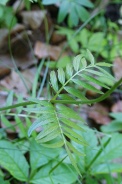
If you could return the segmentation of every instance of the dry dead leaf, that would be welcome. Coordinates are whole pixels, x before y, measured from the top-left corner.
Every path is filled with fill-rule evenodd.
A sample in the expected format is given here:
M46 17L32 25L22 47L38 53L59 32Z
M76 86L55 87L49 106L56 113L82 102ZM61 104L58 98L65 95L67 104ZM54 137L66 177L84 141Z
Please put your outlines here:
M113 67L113 71L116 78L118 81L121 77L122 79L122 59L118 57L117 57L114 62Z
M39 28L39 27L41 24L46 14L46 11L44 10L38 10L34 11L23 11L21 14L21 15L23 19L23 23L27 26L28 26L32 29L36 29Z
M13 59L15 62L16 66L22 68L20 69L25 69L32 65L37 63L37 59L34 57L33 50L32 51L29 45L28 38L31 34L31 32L29 31L24 32L24 27L20 25L18 25L12 30L11 35L11 47L13 58ZM13 68L14 66L12 60L12 59L9 53L8 40L8 35L6 31L6 33L3 38L3 39L1 38L3 34L0 32L0 66L5 67L5 64L8 67Z
M36 42L34 50L35 55L40 59L45 58L51 57L49 58L53 60L58 60L59 57L61 52L61 48L56 46L48 45L44 43L37 41L39 42Z
M119 101L112 106L111 111L114 112L122 112L122 100Z
M14 90L16 93L24 95L22 96L24 97L28 96L28 91L29 90L31 89L33 84L34 77L36 70L35 72L35 68L31 69L24 70L22 73L21 71L21 73L26 84L27 85L25 86L21 78L20 79L20 75L14 71L12 71L10 76L5 77L4 79L0 81L0 87L4 87L8 89L9 90ZM28 87L26 88L26 86ZM27 89L28 88L28 89L27 91Z
M91 107L89 107L88 116L88 117L92 119L98 124L108 124L111 120L109 117L109 113L108 108L103 106L100 104L96 104Z

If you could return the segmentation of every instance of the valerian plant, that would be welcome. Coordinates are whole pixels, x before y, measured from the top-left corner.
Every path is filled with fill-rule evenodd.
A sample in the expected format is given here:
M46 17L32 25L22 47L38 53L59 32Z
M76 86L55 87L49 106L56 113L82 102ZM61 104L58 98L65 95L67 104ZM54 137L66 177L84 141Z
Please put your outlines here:
M66 152L69 157L72 164L75 168L80 175L80 173L75 158L73 154L74 153L81 156L85 155L79 150L78 150L76 145L83 145L87 146L88 145L87 141L83 138L79 132L85 131L83 127L84 120L71 108L67 104L73 104L77 105L84 104L91 104L102 101L107 97L119 86L122 81L122 78L117 82L110 88L109 85L102 81L101 78L109 79L109 81L115 82L115 78L111 75L104 69L101 67L110 67L111 64L100 62L95 63L95 60L91 52L88 49L87 52L86 57L81 54L75 57L72 63L67 65L65 69L59 68L57 72L51 70L50 77L50 82L52 90L52 95L51 99L47 99L43 100L31 98L21 103L12 105L7 107L0 108L0 110L7 110L12 108L16 108L21 106L30 105L34 104L34 106L23 108L26 112L36 114L36 119L30 127L28 131L28 136L31 136L32 132L41 126L41 130L36 138L37 142L43 146L50 148L54 148L65 147ZM89 90L94 91L96 94L100 94L101 96L95 99L90 100L86 98L86 97L82 91L85 90ZM105 94L95 86L96 86L106 87L107 91Z

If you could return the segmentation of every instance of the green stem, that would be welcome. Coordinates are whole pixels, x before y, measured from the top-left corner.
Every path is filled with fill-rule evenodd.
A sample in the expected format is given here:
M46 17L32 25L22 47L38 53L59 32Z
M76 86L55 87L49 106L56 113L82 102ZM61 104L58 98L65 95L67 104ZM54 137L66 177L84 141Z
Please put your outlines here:
M96 160L102 152L103 150L103 148L105 148L107 146L111 139L111 137L109 137L107 141L104 143L103 147L102 146L94 157L86 168L87 172L89 170L91 166Z
M95 99L91 100L82 100L84 101L78 100L79 101L73 100L50 100L50 101L48 100L44 100L52 103L68 104L78 104L76 105L81 104L90 104L94 103L99 102L105 99L122 83L122 78L112 86L111 89L110 89L103 95ZM20 103L10 106L0 108L0 111L11 109L16 108L22 106L30 105L35 104L37 104L37 102L27 101L28 102L24 102Z

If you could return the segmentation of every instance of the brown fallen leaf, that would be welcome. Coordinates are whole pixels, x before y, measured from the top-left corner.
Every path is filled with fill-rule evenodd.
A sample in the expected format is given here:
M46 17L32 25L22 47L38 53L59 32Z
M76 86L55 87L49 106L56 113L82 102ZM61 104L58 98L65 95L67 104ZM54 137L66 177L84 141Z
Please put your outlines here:
M122 59L119 57L117 57L114 62L113 67L113 71L116 78L118 81L121 77L122 79Z
M34 57L33 50L31 50L28 42L28 38L31 34L31 32L29 31L24 32L24 26L20 25L18 25L12 30L11 35L11 47L13 59L12 58L11 57L9 53L8 40L8 34L6 31L4 37L2 32L0 32L0 67L4 67L6 66L12 68L14 67L12 60L14 60L15 63L17 67L20 67L21 69L25 69L29 67L30 65L35 64L37 63L37 59ZM3 39L2 37L3 35Z
M109 117L109 113L108 108L103 106L103 105L96 103L98 104L96 104L91 107L89 107L88 116L88 117L92 119L98 124L108 124L111 120Z
M119 101L112 106L111 111L114 112L122 112L122 100Z
M8 68L4 67L0 67L0 79L9 74L10 74L10 71L12 71Z
M23 23L27 26L28 26L32 29L36 29L39 28L39 27L41 24L46 14L46 11L44 10L38 10L34 11L23 11L21 14L21 15L23 19Z
M46 58L50 57L51 60L58 60L59 57L61 52L61 48L56 46L48 45L44 43L37 41L35 45L34 52L35 54L39 59Z
M0 87L4 87L9 90L14 90L16 94L17 93L23 95L23 97L27 97L28 95L28 89L29 91L32 87L35 74L36 71L34 67L33 69L29 69L25 70L22 72L21 71L21 75L22 75L25 82L25 84L23 83L22 79L21 79L19 74L14 71L12 71L10 75L6 77L2 80L0 82ZM26 86L24 85L26 84Z

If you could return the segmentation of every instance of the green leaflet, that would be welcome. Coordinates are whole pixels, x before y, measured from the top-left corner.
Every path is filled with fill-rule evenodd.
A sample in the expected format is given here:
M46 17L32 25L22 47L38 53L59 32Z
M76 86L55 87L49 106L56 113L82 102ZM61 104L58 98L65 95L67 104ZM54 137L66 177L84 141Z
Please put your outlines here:
M50 79L52 86L56 93L58 90L58 86L57 79L55 71L51 71L50 75Z
M72 81L78 85L83 87L87 89L95 92L101 94L102 94L104 93L93 86L89 84L79 80L80 79L73 79Z
M69 150L67 146L66 149L66 150L72 164L80 176L82 177L79 169L78 169L76 161L72 155L72 154Z
M73 66L75 71L77 72L79 70L81 62L83 56L84 55L80 54L76 56L73 61Z
M59 129L57 130L56 131L51 133L45 137L41 139L38 140L39 143L44 143L52 140L59 136L61 133Z
M58 71L58 78L61 84L63 85L65 82L65 74L62 68L59 68Z
M66 73L68 80L73 74L73 69L71 64L69 62L66 67Z
M55 121L55 117L54 114L50 114L49 116L49 113L47 117L47 115L43 115L36 120L30 127L28 131L28 136L30 136L32 132L32 131L41 126Z
M58 148L63 146L64 145L64 141L58 141L58 142L51 144L52 143L48 144L42 144L42 146L49 148Z
M56 123L52 123L46 126L45 127L43 131L39 133L37 137L36 136L36 140L38 140L48 135L54 131L58 128L58 124ZM55 132L54 133L55 135Z
M113 66L113 64L102 62L97 62L96 65L99 66L109 67Z
M72 95L79 98L79 99L83 100L87 100L87 99L83 94L82 96L82 92L79 90L69 86L64 87L65 90Z
M84 156L86 155L83 153L82 153L75 148L71 143L67 141L67 146L68 144L69 149L75 153L77 154L75 155Z
M68 119L71 118L72 119L79 120L84 122L84 120L74 111L70 108L64 105L56 105L57 109L57 111L60 117L64 117Z
M63 100L73 100L75 99L70 96L66 94L60 94L59 97L60 98Z
M82 142L82 145L89 145L87 143L82 136L71 129L65 126L63 127L64 131L65 134L65 131L72 136L78 140Z
M68 126L77 130L84 131L84 129L76 124L76 122L72 122L71 120L64 118L60 118L60 122L61 121Z
M82 77L87 80L96 84L105 88L109 89L109 87L100 81L91 76L83 74L81 74Z
M92 66L93 64L94 66L95 62L94 58L91 52L87 49L87 53L90 61Z

